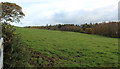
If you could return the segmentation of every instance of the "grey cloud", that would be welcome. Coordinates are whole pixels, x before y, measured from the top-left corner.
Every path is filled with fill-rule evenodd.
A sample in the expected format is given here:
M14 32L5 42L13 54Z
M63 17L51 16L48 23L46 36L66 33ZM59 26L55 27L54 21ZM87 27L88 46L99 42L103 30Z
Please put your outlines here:
M117 12L117 8L114 7L114 6L110 6L108 7L96 9L92 10L94 11L81 10L73 12L63 12L65 11L57 13L54 14L54 19L53 17L54 21L61 23L70 23L79 24L87 22L91 23L89 22L95 22L106 21L117 20L117 16L118 16Z
M24 25L23 23L24 26L28 25L26 26L32 25L34 26L39 25L39 26L43 25L50 24L54 25L59 23L66 24L78 24L89 23L105 21L117 20L118 18L118 8L112 5L107 7L95 9L91 11L87 10L78 10L70 12L64 11L64 10L57 12L54 13L51 17L52 18L48 18L48 16L39 16L39 11L38 14L37 12L35 16L32 15L26 19L30 20L28 22L28 23L25 24L23 20ZM26 20L25 22L27 22Z

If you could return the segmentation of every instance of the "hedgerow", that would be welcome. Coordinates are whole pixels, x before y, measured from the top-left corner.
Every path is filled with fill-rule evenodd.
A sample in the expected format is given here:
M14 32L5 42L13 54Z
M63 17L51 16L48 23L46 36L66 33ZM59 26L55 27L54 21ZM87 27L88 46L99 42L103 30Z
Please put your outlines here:
M4 67L5 69L9 69L10 68L11 69L17 67L29 67L29 62L28 64L29 58L29 52L27 48L27 45L21 41L23 40L20 39L20 35L15 33L16 28L15 30L14 26L9 25L11 24L5 23L2 25L2 36L4 39L4 44L3 42L4 48Z

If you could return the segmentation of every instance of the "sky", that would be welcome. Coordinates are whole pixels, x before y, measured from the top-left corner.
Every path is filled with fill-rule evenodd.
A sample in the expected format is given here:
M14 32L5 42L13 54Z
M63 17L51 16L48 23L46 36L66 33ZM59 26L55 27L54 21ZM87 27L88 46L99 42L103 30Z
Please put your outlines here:
M26 16L22 19L21 18L21 23L17 24L19 23L12 23L13 25L18 26L42 26L48 24L54 25L57 24L77 24L92 23L108 21L114 21L118 20L118 4L119 0L0 0L0 2L8 2L15 3L22 7L22 11L24 12Z

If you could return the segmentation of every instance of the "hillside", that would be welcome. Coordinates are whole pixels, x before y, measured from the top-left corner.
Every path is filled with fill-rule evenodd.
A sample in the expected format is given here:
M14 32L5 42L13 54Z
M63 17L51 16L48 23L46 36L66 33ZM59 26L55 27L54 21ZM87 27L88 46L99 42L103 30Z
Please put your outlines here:
M59 31L43 30L39 29L23 28L17 28L16 32L19 33L21 33L22 39L27 45L35 51L37 51L41 53L41 54L46 56L52 59L53 59L53 65L51 66L60 66L75 67L73 66L84 67L86 66L95 67L93 66L97 67L101 66L102 67L107 67L111 66L113 67L118 66L118 54L119 56L118 47L118 40L117 38L103 37L105 36L91 35L86 34L71 32ZM51 63L47 62L44 62L44 60L43 58L42 60L40 55L36 55L39 56L37 59L34 57L30 58L35 62L39 64L43 63L42 62L43 60L44 64L42 65L47 65ZM39 62L36 62L37 61Z

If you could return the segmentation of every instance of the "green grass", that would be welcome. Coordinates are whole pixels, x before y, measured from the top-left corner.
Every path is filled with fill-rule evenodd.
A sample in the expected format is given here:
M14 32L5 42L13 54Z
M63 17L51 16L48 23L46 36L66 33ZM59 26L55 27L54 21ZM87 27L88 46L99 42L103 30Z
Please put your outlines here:
M44 55L48 57L50 57L54 59L54 66L71 67L87 67L85 66L94 67L117 67L118 65L118 54L119 56L118 47L118 40L117 38L113 38L101 36L95 35L86 34L71 32L59 31L43 30L39 29L21 28L17 28L16 32L19 33L21 33L22 39L28 46L36 51L38 51ZM39 57L39 62L40 64L43 60L42 61ZM47 62L46 63L47 65Z

